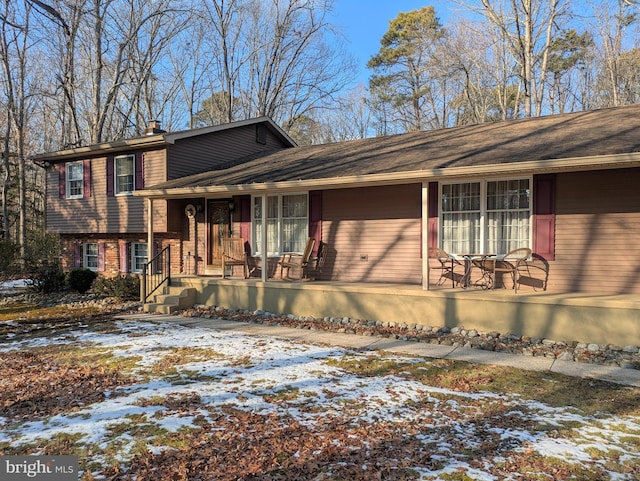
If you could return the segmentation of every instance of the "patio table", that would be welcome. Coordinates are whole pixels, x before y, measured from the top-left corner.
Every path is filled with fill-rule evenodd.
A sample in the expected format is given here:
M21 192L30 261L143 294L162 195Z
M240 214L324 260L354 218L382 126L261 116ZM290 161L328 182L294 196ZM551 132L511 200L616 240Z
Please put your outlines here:
M464 260L465 270L462 280L460 284L464 288L472 286L477 287L481 287L484 289L489 289L492 287L494 280L492 275L493 265L500 258L495 254L490 254L467 253L458 255ZM472 282L471 277L473 267L477 267L481 273L481 277L474 282Z

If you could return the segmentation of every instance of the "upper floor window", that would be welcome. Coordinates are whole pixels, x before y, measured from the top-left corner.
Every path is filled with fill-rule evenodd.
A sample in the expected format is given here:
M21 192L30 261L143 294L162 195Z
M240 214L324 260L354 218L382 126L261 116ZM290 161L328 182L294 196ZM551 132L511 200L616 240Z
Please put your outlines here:
M66 198L83 198L84 170L82 161L66 163L65 167L66 177Z
M309 233L308 208L308 194L301 194L279 195L267 196L266 214L267 220L267 254L276 256L284 252L304 252ZM252 214L253 244L258 255L259 253L263 231L262 218L263 201L262 197L254 197Z
M135 155L126 155L117 157L114 160L115 173L114 178L115 183L114 188L115 195L124 194L128 194L133 192L135 188Z
M531 196L530 179L510 179L447 184L443 184L441 192L441 219L442 246L446 251L459 254L466 253L482 253L503 254L520 247L529 247L531 243Z

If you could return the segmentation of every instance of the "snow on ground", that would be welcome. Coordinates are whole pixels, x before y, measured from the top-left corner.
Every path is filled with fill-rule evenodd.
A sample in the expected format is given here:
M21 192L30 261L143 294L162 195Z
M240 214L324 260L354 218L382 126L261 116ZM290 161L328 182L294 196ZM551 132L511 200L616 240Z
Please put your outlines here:
M26 279L19 279L17 280L13 280L0 282L0 295L14 292L18 290L26 288L28 285Z
M106 399L70 413L61 414L42 420L8 425L8 420L0 418L0 443L9 443L13 446L51 439L62 433L80 435L83 443L103 446L114 440L114 426L137 415L146 415L147 421L171 432L184 428L198 428L194 421L198 415L207 416L214 410L230 407L259 414L277 414L294 418L310 428L330 416L342 417L361 423L390 422L420 423L424 432L419 436L425 445L436 446L443 455L444 468L436 473L417 469L422 479L430 479L462 469L473 479L496 479L489 473L468 465L469 458L457 454L460 446L479 452L488 433L498 439L505 452L528 452L577 464L598 463L597 450L616 451L640 464L640 454L637 449L630 452L625 448L631 437L640 445L640 418L625 416L609 416L605 419L583 415L574 409L556 408L517 397L484 392L468 393L432 387L420 382L396 376L361 377L347 372L327 362L345 358L366 360L372 353L364 354L339 348L307 344L286 340L168 324L127 322L119 324L120 332L102 333L80 330L43 339L23 340L7 339L0 344L0 353L47 344L81 343L110 349L119 356L140 358L138 370L141 377L175 348L200 348L210 353L205 360L197 360L177 367L182 372L188 372L188 382L177 382L173 379L146 377L138 384L109 392ZM161 404L151 405L143 401L168 396L188 396L197 394L209 411L174 412ZM123 433L117 458L126 462L131 456L130 435ZM286 404L286 409L272 398L287 392L297 393ZM409 363L416 362L414 358L395 356L384 357ZM508 454L495 452L495 458L485 460L489 464ZM544 429L530 429L534 426L548 426ZM150 447L161 452L162 447Z

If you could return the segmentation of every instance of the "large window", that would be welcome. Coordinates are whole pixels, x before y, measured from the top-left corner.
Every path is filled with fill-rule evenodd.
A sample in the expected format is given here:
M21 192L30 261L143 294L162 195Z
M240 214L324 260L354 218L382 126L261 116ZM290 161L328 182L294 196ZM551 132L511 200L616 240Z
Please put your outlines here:
M134 182L135 174L135 155L118 156L114 159L115 165L115 172L114 179L115 183L114 190L116 195L129 194L133 192L135 188Z
M65 165L66 179L66 198L83 198L83 178L84 176L83 161L78 162L70 162Z
M487 253L504 254L513 249L530 246L531 192L529 179L512 179L450 184L443 184L441 195L441 232L442 246L446 251L459 254L466 253Z
M83 246L83 267L94 271L98 271L98 260L99 256L97 243L85 243Z
M266 215L267 219L267 254L276 256L284 252L303 252L308 238L308 194L279 195L267 197ZM252 214L253 242L255 254L260 254L261 243L263 228L262 223L263 201L262 197L254 197Z
M131 272L138 273L142 273L144 266L147 263L148 255L147 243L141 243L135 242L131 244Z

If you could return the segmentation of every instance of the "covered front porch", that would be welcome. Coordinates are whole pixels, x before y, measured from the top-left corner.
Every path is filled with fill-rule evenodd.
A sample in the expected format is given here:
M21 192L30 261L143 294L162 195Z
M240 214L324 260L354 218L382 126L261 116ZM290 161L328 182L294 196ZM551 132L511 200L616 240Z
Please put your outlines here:
M610 344L619 346L640 345L640 301L636 295L620 295L589 293L560 293L523 291L516 294L510 289L485 290L453 288L442 286L425 291L421 285L311 281L263 281L258 278L243 279L200 276L178 276L172 278L169 290L174 297L190 291L192 303L244 310L263 310L268 312L320 318L327 317L343 317L439 327L461 327L486 332L508 333L558 341Z

